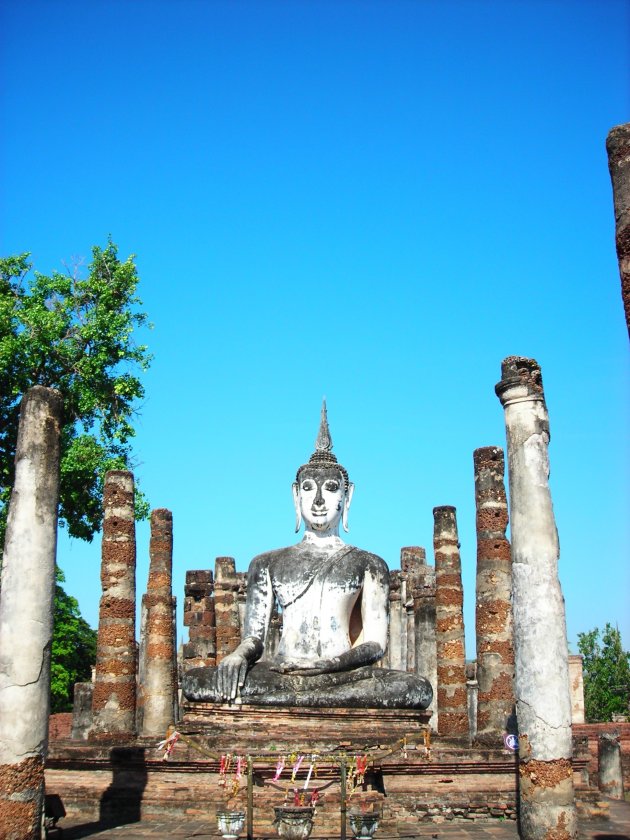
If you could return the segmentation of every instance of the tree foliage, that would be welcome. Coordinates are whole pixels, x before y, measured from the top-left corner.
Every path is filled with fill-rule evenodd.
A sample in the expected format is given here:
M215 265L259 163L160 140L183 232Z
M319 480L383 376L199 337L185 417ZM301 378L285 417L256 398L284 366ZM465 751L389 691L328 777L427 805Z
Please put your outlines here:
M130 468L134 408L145 392L136 372L146 370L151 359L145 346L134 342L134 328L147 323L147 315L137 309L141 302L136 296L138 277L133 257L120 262L116 247L110 240L105 248L94 247L86 278L82 279L79 264L65 274L54 272L49 276L32 272L28 253L0 259L0 550L4 542L7 509L14 477L14 462L21 395L35 383L59 389L63 395L65 415L61 443L60 520L71 536L90 541L102 523L101 498L104 475L108 469ZM146 517L149 507L139 493L137 515Z
M73 699L73 690L75 682L89 681L91 677L91 669L96 660L96 633L81 616L77 600L66 593L61 585L64 581L63 572L57 567L54 608L54 623L51 656L51 713L72 711Z
M578 634L578 648L583 658L584 691L585 703L585 717L588 722L600 722L612 720L612 714L628 714L630 699L630 653L623 649L620 631L607 623L601 636L598 628L585 633Z

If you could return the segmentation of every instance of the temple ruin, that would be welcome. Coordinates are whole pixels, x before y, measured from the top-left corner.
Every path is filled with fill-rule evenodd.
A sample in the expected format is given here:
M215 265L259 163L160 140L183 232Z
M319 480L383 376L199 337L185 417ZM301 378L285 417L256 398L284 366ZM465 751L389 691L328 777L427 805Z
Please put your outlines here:
M556 675L552 700L544 699L545 685L535 687L536 702L556 704L557 693L567 692L561 711L568 724L553 756L540 751L525 709L518 722L519 693L530 691L529 660L546 657L546 645L530 651L518 635L519 622L534 608L526 584L513 584L514 559L523 556L518 521L512 547L506 536L508 517L502 448L488 445L474 451L471 468L476 504L476 593L476 650L465 652L461 564L473 562L474 547L460 548L455 507L434 508L433 566L423 546L401 547L400 568L389 570L389 636L386 652L375 668L428 676L435 692L429 708L296 707L289 705L230 705L186 700L175 688L194 669L215 668L246 641L248 578L231 557L217 557L213 569L187 570L182 615L188 634L176 655L171 578L173 523L169 510L157 510L152 513L149 579L143 601L138 651L133 636L135 557L132 514L133 478L129 473L111 473L106 484L102 572L103 589L95 684L77 685L72 739L54 741L46 770L48 789L59 793L70 812L90 818L109 813L157 816L165 812L210 816L222 806L221 785L228 756L241 756L253 788L237 782L240 807L249 809L248 836L271 831L273 806L278 804L277 768L291 754L302 754L317 764L317 787L325 788L324 807L318 809L317 836L340 837L339 820L355 797L379 811L387 835L397 836L431 820L515 818L526 810L523 838L551 837L561 822L567 839L575 834L576 802L579 813L597 815L606 810L597 783L618 793L621 766L628 781L630 724L621 724L603 741L599 728L585 724L580 656L567 657L564 626L556 627L558 652L550 666ZM544 432L545 414L538 368L532 360L506 359L498 392L507 410L513 400L518 412L507 416L511 494L529 493L525 469L518 463L518 424L533 422ZM541 533L538 555L552 587L557 586L555 530ZM284 613L275 606L268 618L264 656L273 657L282 640ZM543 786L541 799L534 779L537 767L557 766L555 790ZM171 723L178 735L167 744L168 762L155 747ZM518 756L517 736L539 753ZM356 784L357 756L365 755L366 769ZM293 775L303 786L308 760ZM350 800L346 801L348 778L356 779ZM564 670L558 671L556 658L564 656ZM534 517L547 521L550 508Z

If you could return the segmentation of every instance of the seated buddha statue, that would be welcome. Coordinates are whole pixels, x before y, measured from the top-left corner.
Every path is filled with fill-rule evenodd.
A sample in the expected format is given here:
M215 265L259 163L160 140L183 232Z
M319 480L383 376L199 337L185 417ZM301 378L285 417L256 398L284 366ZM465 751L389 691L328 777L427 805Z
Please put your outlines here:
M298 544L257 555L249 566L242 642L215 667L192 668L183 678L183 692L188 700L224 703L317 707L426 708L434 695L430 683L424 677L376 666L387 646L389 611L389 570L381 557L345 543L339 536L339 523L348 531L347 520L354 489L347 472L333 453L324 401L314 455L298 470L293 489L297 533L304 522L304 536ZM275 601L282 615L281 640L273 653L265 645Z

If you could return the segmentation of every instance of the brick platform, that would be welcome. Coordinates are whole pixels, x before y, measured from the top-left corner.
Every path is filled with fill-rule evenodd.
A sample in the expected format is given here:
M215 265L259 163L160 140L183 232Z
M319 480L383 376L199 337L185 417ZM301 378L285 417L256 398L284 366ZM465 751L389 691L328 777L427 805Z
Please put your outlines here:
M183 719L178 728L182 733L193 735L217 752L245 753L293 751L304 747L308 752L329 751L341 746L350 751L364 751L368 748L392 745L406 737L411 742L424 742L424 733L428 728L430 712L415 710L389 710L332 708L328 709L240 706L205 703L185 703L182 708Z

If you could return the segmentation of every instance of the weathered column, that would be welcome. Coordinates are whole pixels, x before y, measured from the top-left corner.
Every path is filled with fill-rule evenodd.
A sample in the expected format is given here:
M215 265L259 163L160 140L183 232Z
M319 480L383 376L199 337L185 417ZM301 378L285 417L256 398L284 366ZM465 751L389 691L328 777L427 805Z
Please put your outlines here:
M417 546L402 547L400 559L402 573L406 581L406 596L404 604L406 615L406 670L411 673L416 673L416 653L415 608L414 591L418 585L422 566L426 564L426 554L424 548Z
M136 552L134 506L134 480L131 472L114 469L106 474L103 499L104 505L101 573L102 595L100 602L95 686L93 693L93 726L90 739L105 740L111 737L121 741L135 736L136 693L135 584Z
M581 724L585 723L584 686L583 679L583 657L579 655L569 655L568 661L572 724Z
M90 731L93 723L92 703L93 689L93 682L74 683L73 699L71 739L76 740L87 740Z
M397 670L404 670L406 663L406 654L404 660L402 655L403 647L403 630L406 626L406 614L403 619L403 582L400 570L391 570L390 577L389 610L390 614L389 621L388 646L387 654L388 658L388 667ZM404 619L405 624L403 628Z
M606 142L610 174L612 182L616 228L616 247L620 272L622 297L628 331L630 335L630 123L614 127L609 133Z
M434 692L432 701L428 708L432 713L430 724L432 730L438 732L437 688L438 684L437 671L436 624L436 578L435 569L431 566L426 565L426 553L424 548L417 547L418 555L421 562L416 571L416 577L413 591L415 628L415 674L426 677L432 685Z
M434 543L436 582L436 636L437 658L438 731L441 735L456 736L468 736L467 683L465 671L465 651L463 609L463 591L461 575L461 565L455 508L450 506L434 507Z
M215 604L216 626L216 658L217 664L237 647L241 640L240 627L239 598L239 579L236 573L234 557L217 557L215 563Z
M142 736L163 736L173 720L173 699L174 689L173 680L175 655L173 632L172 567L173 533L172 512L165 509L156 509L151 513L150 565L147 592L143 597L147 615L143 694L144 702Z
M549 424L540 368L534 360L520 357L509 357L502 362L502 377L495 389L505 410L511 519L515 672L515 685L519 738L520 829L524 840L558 840L577 836L577 823L571 762L572 737L564 602L558 576L559 545L549 486Z
M514 661L511 595L512 578L510 545L505 535L508 522L508 512L504 481L504 451L497 447L483 447L473 452L476 510L477 552L476 597L476 639L477 659L476 678L478 683L476 737L480 741L496 747L501 746L504 733L514 726Z
M9 507L2 568L2 595L0 601L0 837L12 840L39 838L44 791L44 763L47 749L50 681L50 654L52 638L59 485L59 444L63 407L61 395L53 389L35 385L22 398L15 462L15 478Z
M477 678L477 661L466 663L465 671L467 680L467 699L468 721L469 729L471 740L475 739L477 735L478 700L479 688L479 684Z
M621 800L624 796L620 739L618 733L601 733L598 739L598 771L599 789L609 797Z
M216 622L214 594L214 579L213 572L209 570L192 570L186 572L183 624L189 628L189 641L183 645L183 666L185 671L194 667L215 666L217 662L216 657Z

